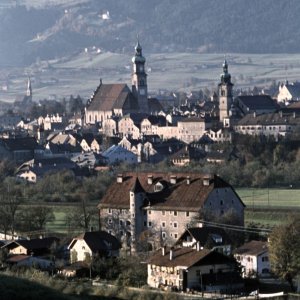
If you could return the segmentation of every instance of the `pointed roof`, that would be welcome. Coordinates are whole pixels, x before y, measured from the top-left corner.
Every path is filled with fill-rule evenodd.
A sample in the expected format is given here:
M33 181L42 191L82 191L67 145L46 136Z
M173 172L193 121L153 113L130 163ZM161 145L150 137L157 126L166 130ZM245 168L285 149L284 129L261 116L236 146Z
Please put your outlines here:
M145 191L142 186L137 176L134 184L132 188L131 187L131 192L136 193L134 194L139 193L145 193Z
M127 109L133 109L131 110L137 109L138 105L137 99L134 97L129 88L126 84L106 84L100 83L100 84L91 99L89 104L87 106L87 111L110 111L114 109L118 109L122 108L127 107Z
M145 63L146 59L145 58L142 54L142 48L139 42L139 38L137 41L137 43L135 47L135 55L132 59L132 62L135 63Z
M225 84L234 85L231 82L231 76L229 72L228 71L228 64L226 59L225 58L223 65L223 73L221 75L221 84Z

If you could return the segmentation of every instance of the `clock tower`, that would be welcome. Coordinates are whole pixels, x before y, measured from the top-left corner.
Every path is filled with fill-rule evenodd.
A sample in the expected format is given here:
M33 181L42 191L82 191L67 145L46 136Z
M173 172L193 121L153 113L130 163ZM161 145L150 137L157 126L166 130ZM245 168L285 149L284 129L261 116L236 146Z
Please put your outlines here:
M228 72L228 65L226 60L224 60L223 67L223 72L221 75L221 81L218 86L219 92L219 120L224 123L224 120L229 118L229 113L231 106L233 102L233 96L232 94L233 84L231 81L231 76Z
M143 112L148 113L149 111L147 97L148 99L147 82L147 75L145 71L145 62L146 60L144 56L143 58L142 52L142 48L138 40L136 45L135 48L135 55L132 59L133 66L132 81L132 92L134 96L138 99L139 108L140 112Z

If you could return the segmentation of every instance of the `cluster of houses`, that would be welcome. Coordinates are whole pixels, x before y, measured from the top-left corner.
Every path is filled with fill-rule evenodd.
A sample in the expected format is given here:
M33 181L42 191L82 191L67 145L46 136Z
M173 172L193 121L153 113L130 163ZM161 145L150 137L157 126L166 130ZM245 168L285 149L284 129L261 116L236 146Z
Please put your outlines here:
M7 250L8 256L6 261L8 265L35 267L50 271L56 270L60 275L69 277L87 275L91 266L93 259L99 257L117 257L123 253L133 253L147 250L149 254L146 261L147 267L147 282L149 286L156 288L163 288L182 291L193 290L228 293L242 290L244 286L242 277L255 276L261 277L270 275L270 269L267 242L257 241L251 241L234 250L232 238L225 228L219 228L225 224L211 223L212 215L221 220L221 216L229 213L236 216L237 225L243 226L244 220L244 204L231 186L218 176L209 176L200 174L166 173L159 173L129 173L119 174L116 179L111 185L98 205L102 231L95 231L85 232L64 243L60 243L59 239L55 237L28 239L18 239L2 243L2 248Z
M218 90L209 101L198 100L166 111L159 99L148 97L147 75L145 68L146 59L142 54L142 47L138 41L132 61L133 66L131 90L126 84L106 84L101 81L81 113L69 119L59 115L49 115L28 121L7 116L0 119L3 128L12 130L3 130L0 140L0 159L13 159L18 165L16 177L34 183L50 171L71 170L78 176L85 176L102 167L123 162L136 164L141 162L156 163L168 158L174 165L181 166L205 157L212 162L221 162L224 158L211 155L210 145L216 142L231 142L233 134L265 135L277 138L291 136L297 129L300 118L298 102L290 103L298 99L296 91L298 86L287 83L279 87L278 101L267 95L240 95L233 98L233 86L226 59L224 63ZM67 254L69 264L62 265L59 273L73 277L94 256L117 257L123 251L130 254L146 250L151 252L147 261L148 283L151 287L166 287L179 290L195 289L203 291L231 291L244 287L238 268L241 264L243 276L262 276L270 274L267 242L252 241L234 250L231 238L222 227L222 218L228 215L235 219L235 225L243 229L245 206L231 185L217 175L193 173L135 172L116 173L116 178L98 204L101 231L86 232L74 238L61 250ZM13 265L39 266L44 269L56 268L52 250L60 243L55 237L26 240L14 240L1 245L9 252L7 263ZM29 82L26 101L30 100L32 90ZM227 157L236 157L233 150Z

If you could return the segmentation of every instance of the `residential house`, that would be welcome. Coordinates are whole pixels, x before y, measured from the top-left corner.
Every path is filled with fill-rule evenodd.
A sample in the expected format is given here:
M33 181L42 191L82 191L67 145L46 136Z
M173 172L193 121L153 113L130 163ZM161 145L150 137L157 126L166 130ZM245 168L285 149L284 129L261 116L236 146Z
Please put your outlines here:
M235 260L218 252L205 249L179 248L168 248L164 247L151 255L147 263L148 275L147 282L150 287L156 288L163 287L175 290L186 291L195 290L205 292L231 293L243 288L243 282L237 270L237 264Z
M281 111L277 113L271 113L260 115L256 115L255 113L247 115L238 122L234 127L235 131L240 134L256 135L273 136L276 140L280 137L285 137L297 132L300 124L300 114L295 112L290 112L286 109L285 112Z
M121 137L125 137L123 136L129 137L133 139L139 139L141 136L141 124L142 120L146 117L146 114L142 113L132 113L124 116L120 119L118 127L119 127L119 132L118 132Z
M232 131L227 128L212 128L208 130L206 134L209 136L212 141L222 143L227 142L231 143L232 141L233 131Z
M14 255L10 256L6 259L6 263L11 266L24 267L31 267L38 268L42 270L49 270L53 269L55 265L54 264L53 260L29 255L19 254L21 255Z
M190 164L193 161L198 161L205 156L205 152L198 148L190 145L187 145L181 149L177 152L170 156L170 161L171 161L173 165L183 167L181 166L186 166Z
M48 237L46 238L28 239L24 239L14 240L2 246L2 249L7 249L9 255L26 255L39 256L48 255L51 251L51 249L55 249L58 245L59 239L55 237Z
M291 100L298 101L300 100L300 84L299 82L295 82L289 83L287 80L284 84L280 84L279 87L279 89L277 97L277 101L280 102L284 102L282 103L293 101Z
M209 118L189 117L191 118L186 118L180 121L178 121L178 133L177 138L182 141L189 143L199 140L208 129L209 129L211 125L208 119Z
M108 164L117 164L121 162L125 162L131 164L135 164L138 162L137 155L118 145L114 145L112 146L103 152L102 151L102 156L104 157Z
M84 261L91 258L97 256L102 257L100 256L109 257L115 257L119 256L119 251L121 247L120 243L115 237L108 233L104 231L93 231L89 232L86 232L73 239L67 248L70 250L71 262L72 263L79 261Z
M210 214L221 217L225 213L233 213L237 216L239 225L244 225L244 204L231 186L218 176L207 175L196 173L152 173L140 172L138 173L126 173L118 175L116 181L112 183L98 205L102 227L109 232L120 238L124 236L129 237L132 245L133 249L139 244L143 235L153 236L153 241L147 241L149 247L156 247L157 243L156 239L165 243L174 243L185 230L187 225L199 219L199 215L204 211L203 217L205 221Z
M140 125L141 129L141 133L144 135L157 135L158 133L158 127L167 126L167 122L165 117L160 115L158 116L150 115L142 120Z
M215 227L205 226L203 227L195 227L187 228L184 232L178 239L175 244L183 247L192 247L193 249L197 249L197 247L209 249L220 252L226 255L231 255L231 244L232 242L225 230L221 228Z
M106 136L116 136L118 133L118 124L120 117L112 117L108 119L105 119L102 123L102 133Z
M234 251L234 256L239 263L240 263L243 268L243 275L246 277L265 277L270 275L270 267L268 251L268 246L267 242L261 241L257 241L253 240L241 246Z
M47 173L54 172L58 172L64 170L70 170L74 171L77 167L76 163L73 162L69 159L65 157L56 157L52 158L33 159L29 161L25 162L20 166L18 168L15 173L16 177L24 180L31 183L35 183L39 180L43 178Z

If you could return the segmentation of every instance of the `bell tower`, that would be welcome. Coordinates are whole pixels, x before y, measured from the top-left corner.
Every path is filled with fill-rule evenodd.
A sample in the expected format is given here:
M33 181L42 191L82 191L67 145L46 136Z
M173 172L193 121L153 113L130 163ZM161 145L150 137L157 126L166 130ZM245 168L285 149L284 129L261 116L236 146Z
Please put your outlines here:
M134 95L138 100L139 108L140 112L145 112L146 114L149 110L147 96L148 98L147 83L147 75L145 71L145 62L146 60L144 56L143 58L142 52L142 48L138 40L136 45L135 48L135 55L132 59L133 66L132 79L132 92Z
M225 58L223 65L223 72L220 77L221 81L218 86L219 94L219 120L224 123L224 119L228 119L229 117L229 113L231 106L233 102L233 96L232 94L233 84L231 81L231 76L228 72L228 65L226 60Z

